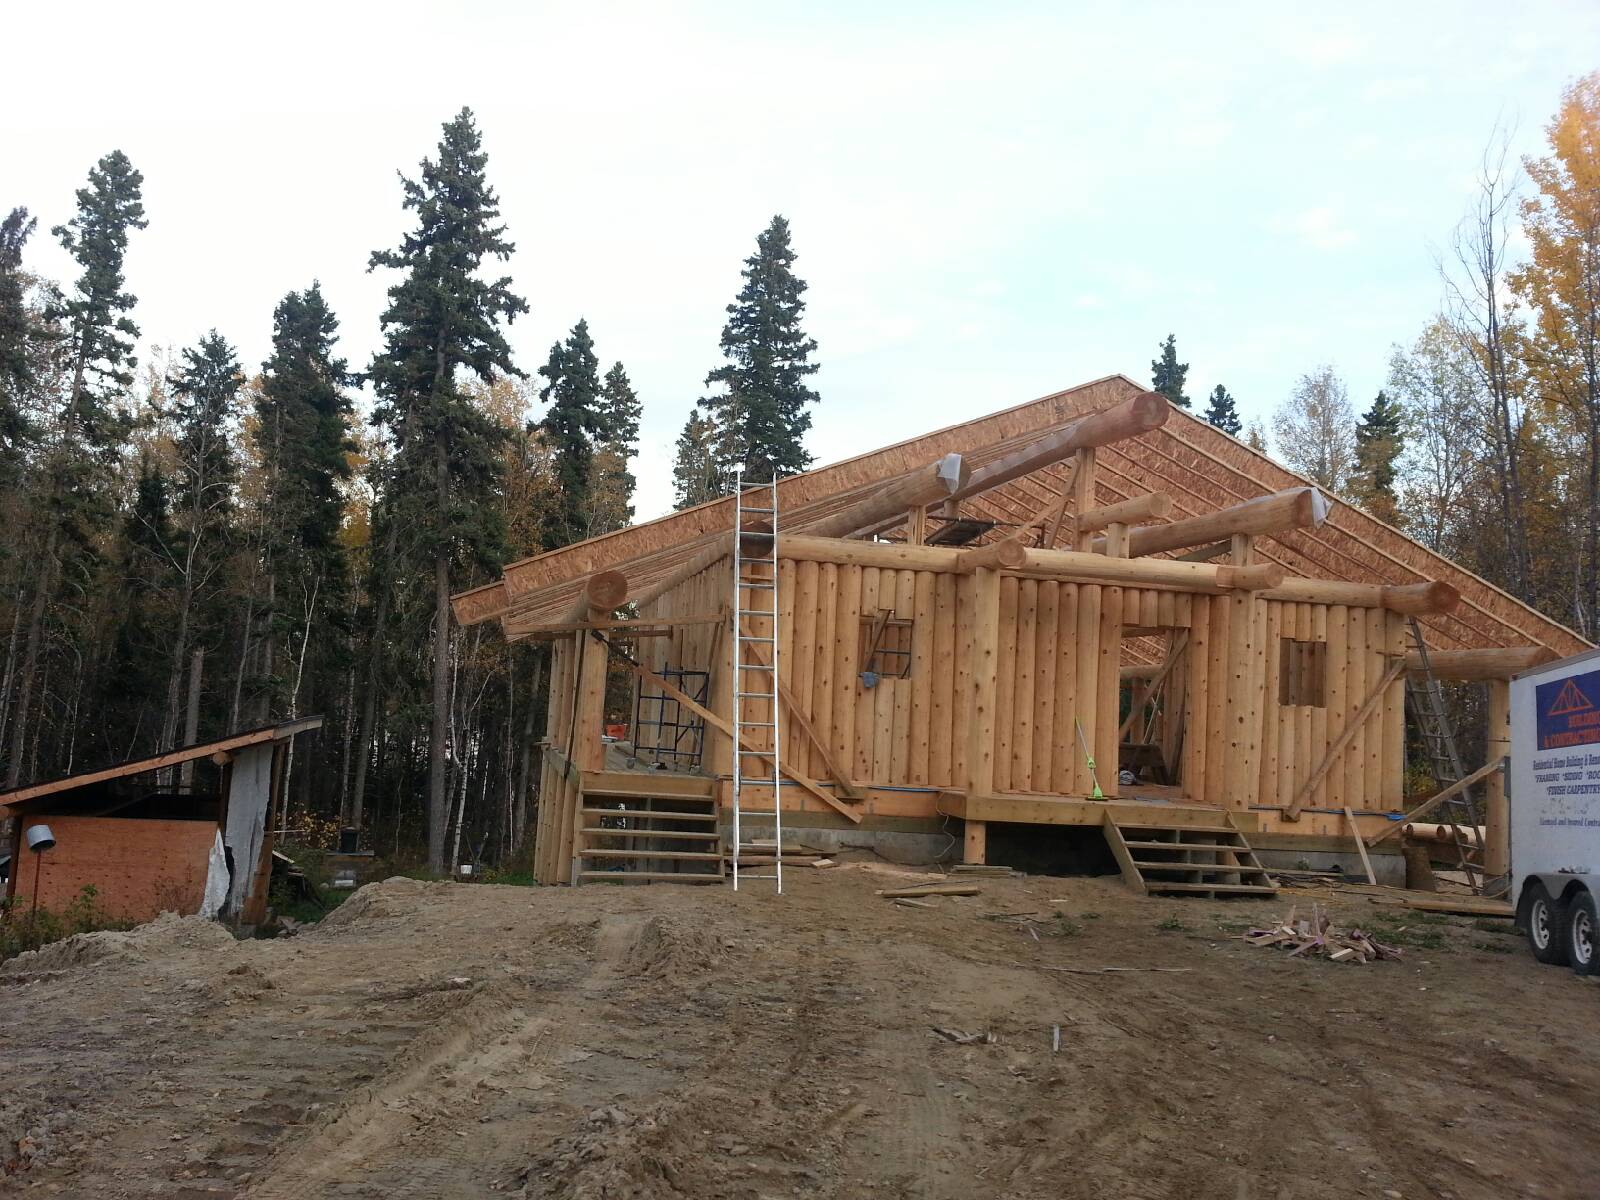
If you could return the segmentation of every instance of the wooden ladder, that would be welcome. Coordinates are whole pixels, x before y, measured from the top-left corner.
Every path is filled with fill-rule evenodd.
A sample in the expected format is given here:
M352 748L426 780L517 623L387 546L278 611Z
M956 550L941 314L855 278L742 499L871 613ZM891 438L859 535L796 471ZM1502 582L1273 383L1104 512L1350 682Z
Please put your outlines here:
M1192 895L1213 898L1236 896L1275 897L1276 888L1242 833L1220 812L1217 825L1198 826L1163 823L1158 817L1116 817L1108 811L1102 827L1127 885L1146 894Z
M581 797L576 879L579 884L600 883L665 882L692 884L723 882L723 855L715 797L688 795L664 789L652 791L646 778L639 783L585 789Z

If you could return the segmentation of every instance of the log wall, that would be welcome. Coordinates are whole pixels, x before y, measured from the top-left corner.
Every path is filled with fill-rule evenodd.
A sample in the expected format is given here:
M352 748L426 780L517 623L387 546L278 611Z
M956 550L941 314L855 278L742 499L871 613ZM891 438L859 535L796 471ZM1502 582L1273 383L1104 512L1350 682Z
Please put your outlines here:
M1020 577L1006 572L999 579L993 790L1084 797L1098 784L1106 796L1118 795L1116 732L1126 713L1121 676L1126 632L1137 628L1148 646L1166 646L1186 632L1187 648L1165 684L1166 708L1151 734L1180 764L1182 794L1191 801L1261 812L1264 827L1305 834L1342 834L1340 810L1399 811L1403 796L1404 687L1393 681L1363 728L1305 801L1300 821L1280 817L1405 645L1403 617L1376 609L1267 600L1250 593L1208 595ZM865 812L936 815L938 789L968 787L974 650L983 645L974 623L976 575L783 559L778 574L778 647L783 682L833 759L860 785L909 790L887 807L882 794L866 802ZM709 670L711 709L731 714L730 621L674 627L670 637L640 640L638 654L647 667ZM731 602L731 566L724 560L655 600L640 617L691 617L725 612ZM867 685L862 678L862 627L883 613L910 624L910 674ZM567 748L577 693L575 638L555 643L549 745ZM830 778L824 756L796 720L783 720L784 761L815 780ZM728 738L710 729L701 770L725 777L732 767ZM560 796L570 787L557 755L546 755L541 796ZM545 839L546 805L540 804L541 843L565 847L570 836L560 815ZM564 849L546 865L549 877L565 879ZM810 807L798 793L785 788L785 806Z

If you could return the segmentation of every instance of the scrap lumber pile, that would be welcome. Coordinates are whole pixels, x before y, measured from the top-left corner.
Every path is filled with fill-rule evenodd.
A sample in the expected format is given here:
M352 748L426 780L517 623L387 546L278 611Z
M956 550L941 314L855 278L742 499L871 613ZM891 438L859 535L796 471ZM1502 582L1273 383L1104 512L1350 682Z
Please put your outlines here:
M1380 942L1358 929L1342 930L1336 928L1325 911L1313 903L1311 917L1297 919L1294 907L1285 920L1268 928L1253 928L1240 937L1252 946L1289 948L1289 957L1323 957L1331 961L1364 964L1378 959L1399 960L1403 953L1400 949Z

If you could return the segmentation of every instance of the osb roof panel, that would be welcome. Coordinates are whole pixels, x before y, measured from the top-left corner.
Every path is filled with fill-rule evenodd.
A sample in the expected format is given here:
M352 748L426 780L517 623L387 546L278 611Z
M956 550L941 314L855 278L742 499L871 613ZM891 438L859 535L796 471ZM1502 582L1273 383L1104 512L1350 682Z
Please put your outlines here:
M1401 584L1436 578L1454 585L1463 597L1454 614L1425 618L1431 647L1448 649L1539 644L1563 656L1589 648L1581 637L1353 506L1336 501L1323 528L1256 539L1257 554L1292 574L1356 582ZM635 593L666 577L732 527L732 500L726 498L511 565L502 583L458 597L458 610L510 618L508 628L560 620L571 608L582 580L594 570L622 569ZM853 503L860 491L955 450L975 469L1076 417L1107 407L1145 390L1123 376L1112 376L780 482L781 528L795 529ZM1164 427L1097 451L1096 502L1101 505L1157 490L1172 496L1174 521L1310 482L1184 410L1174 409ZM964 513L1006 523L1026 521L1056 494L1068 468L1059 463L962 502Z

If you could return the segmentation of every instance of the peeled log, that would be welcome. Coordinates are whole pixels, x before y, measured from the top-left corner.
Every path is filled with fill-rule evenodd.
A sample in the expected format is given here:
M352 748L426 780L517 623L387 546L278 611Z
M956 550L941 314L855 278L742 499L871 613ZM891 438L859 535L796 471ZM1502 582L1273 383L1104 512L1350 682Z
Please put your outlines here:
M1028 576L1136 587L1165 587L1210 594L1234 590L1256 590L1275 586L1284 580L1282 568L1274 564L1245 567L1179 562L1167 559L1119 558L1079 551L1028 549L1020 571Z
M1266 599L1333 605L1386 609L1408 615L1433 615L1451 612L1459 602L1459 592L1450 585L1437 581L1408 585L1382 585L1290 577L1280 586L1271 589Z
M1458 590L1450 585L1439 580L1409 585L1384 585L1381 590L1381 606L1392 611L1406 615L1427 615L1450 612L1458 605L1460 598Z
M1173 504L1170 495L1160 492L1131 498L1111 505L1089 510L1076 518L1077 529L1080 533L1104 529L1111 524L1131 524L1137 521L1164 518L1172 512Z
M1026 549L1020 541L1014 538L1008 538L961 552L959 570L969 572L982 568L1013 570L1018 570L1024 565L1026 558Z
M1534 668L1554 660L1557 654L1545 647L1514 647L1461 650L1430 650L1427 657L1435 678L1462 681L1506 680L1516 673ZM1414 650L1406 655L1407 672L1419 674L1424 670L1420 654Z
M1216 567L1218 586L1233 590L1259 591L1280 587L1285 581L1287 572L1278 564L1257 564L1246 566L1220 565Z
M1294 529L1319 527L1326 519L1329 508L1328 502L1315 487L1299 487L1261 497L1209 513L1162 525L1142 526L1129 531L1129 554L1133 556L1149 555L1211 543L1240 534L1252 535L1271 534ZM1105 538L1095 538L1088 549L1104 552Z
M904 515L911 509L947 499L967 482L970 472L959 454L951 453L925 466L883 483L863 498L842 511L803 526L803 532L812 536L827 537L848 537L874 529L889 519Z
M1054 432L972 473L969 479L949 498L956 501L989 490L1067 458L1081 449L1091 448L1138 436L1163 425L1172 411L1169 401L1159 393L1145 392L1118 405L1078 418Z
M610 619L615 610L628 601L628 585L626 576L622 572L611 570L595 572L586 580L567 617L567 621L601 623Z

